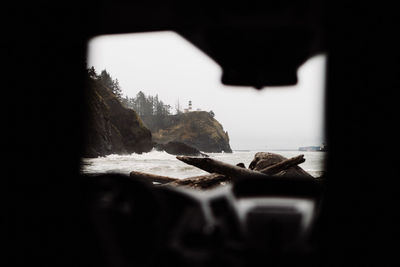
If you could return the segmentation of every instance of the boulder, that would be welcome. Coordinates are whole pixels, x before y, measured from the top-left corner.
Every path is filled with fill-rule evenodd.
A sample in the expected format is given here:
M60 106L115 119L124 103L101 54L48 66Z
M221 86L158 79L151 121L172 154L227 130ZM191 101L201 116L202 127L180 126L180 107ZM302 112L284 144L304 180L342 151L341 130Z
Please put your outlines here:
M175 155L196 156L208 156L202 153L197 149L186 144L181 142L172 141L165 144L157 144L156 143L155 148L160 151L164 151L170 154Z

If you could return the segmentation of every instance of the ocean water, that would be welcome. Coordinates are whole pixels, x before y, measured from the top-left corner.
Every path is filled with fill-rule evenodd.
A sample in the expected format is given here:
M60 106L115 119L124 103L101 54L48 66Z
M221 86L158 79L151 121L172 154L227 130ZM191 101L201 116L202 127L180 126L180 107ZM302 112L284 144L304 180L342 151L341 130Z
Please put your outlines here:
M86 174L105 173L117 173L128 174L132 171L136 171L178 178L183 178L206 174L208 173L195 167L186 164L176 159L176 156L163 152L153 150L153 151L141 154L119 155L113 154L105 157L91 158L83 158L81 172ZM306 161L298 165L315 177L321 176L324 170L324 164L326 152L286 151L263 151L280 154L288 158L303 154ZM207 153L211 158L235 165L238 163L244 163L247 168L253 159L255 154L261 151L233 151L233 153Z

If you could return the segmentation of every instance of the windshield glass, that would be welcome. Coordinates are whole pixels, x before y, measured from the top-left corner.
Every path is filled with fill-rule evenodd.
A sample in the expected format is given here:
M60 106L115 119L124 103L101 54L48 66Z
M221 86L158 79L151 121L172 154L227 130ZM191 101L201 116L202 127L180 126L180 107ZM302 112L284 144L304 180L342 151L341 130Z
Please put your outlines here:
M239 164L249 170L260 171L271 165L301 155L306 160L293 165L301 167L301 174L319 177L323 174L326 149L324 134L324 88L326 55L319 55L311 58L298 69L298 85L283 87L269 87L259 90L249 87L224 86L221 82L221 68L210 58L175 32L146 33L100 36L92 39L88 45L87 69L88 83L88 102L86 150L82 162L82 173L117 172L127 174L137 172L177 179L206 175L211 172L178 159L175 156L186 156L212 159L235 166ZM268 158L270 165L256 166L259 160ZM288 175L298 174L288 171Z

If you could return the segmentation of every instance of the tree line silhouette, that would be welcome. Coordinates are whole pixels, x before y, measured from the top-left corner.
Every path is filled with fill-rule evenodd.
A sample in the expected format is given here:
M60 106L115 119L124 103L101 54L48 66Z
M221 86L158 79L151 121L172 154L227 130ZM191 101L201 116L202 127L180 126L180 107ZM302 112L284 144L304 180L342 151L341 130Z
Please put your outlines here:
M87 69L87 77L99 83L109 90L121 103L125 107L135 110L147 127L153 131L167 126L173 120L172 115L178 115L182 113L180 104L178 100L175 106L175 114L171 112L172 107L159 99L158 95L155 96L147 95L141 91L138 92L135 97L130 97L127 95L123 97L121 88L118 79L113 79L111 75L106 70L102 70L99 75L93 66ZM212 117L216 116L212 110L208 112Z
M147 127L154 130L164 127L168 120L169 122L168 116L173 115L171 112L171 106L165 103L159 99L158 95L155 96L147 95L141 91L138 92L135 97L130 97L127 95L123 97L121 88L119 84L118 79L113 79L111 75L106 70L102 70L99 75L93 66L87 69L88 78L96 81L101 84L111 92L120 101L122 105L128 108L135 110L142 120ZM181 113L179 105L176 108L176 115Z

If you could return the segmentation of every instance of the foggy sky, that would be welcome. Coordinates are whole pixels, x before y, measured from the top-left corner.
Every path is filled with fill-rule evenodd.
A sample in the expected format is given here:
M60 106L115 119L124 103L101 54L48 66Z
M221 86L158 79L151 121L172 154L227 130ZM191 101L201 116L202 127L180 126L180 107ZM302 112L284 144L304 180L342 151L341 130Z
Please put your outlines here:
M88 45L88 66L94 66L97 72L106 69L114 79L118 79L124 96L134 97L141 89L146 95L158 95L163 102L170 105L174 108L178 100L182 108L186 108L188 101L192 101L194 111L198 108L207 111L213 110L216 118L229 134L232 149L249 149L264 150L281 148L285 149L311 145L320 145L323 141L323 108L325 69L326 56L322 55L317 56L307 61L298 71L299 81L296 86L286 87L267 87L260 91L247 87L223 86L220 81L221 68L211 59L193 45L174 32L132 34L100 36L91 40Z

